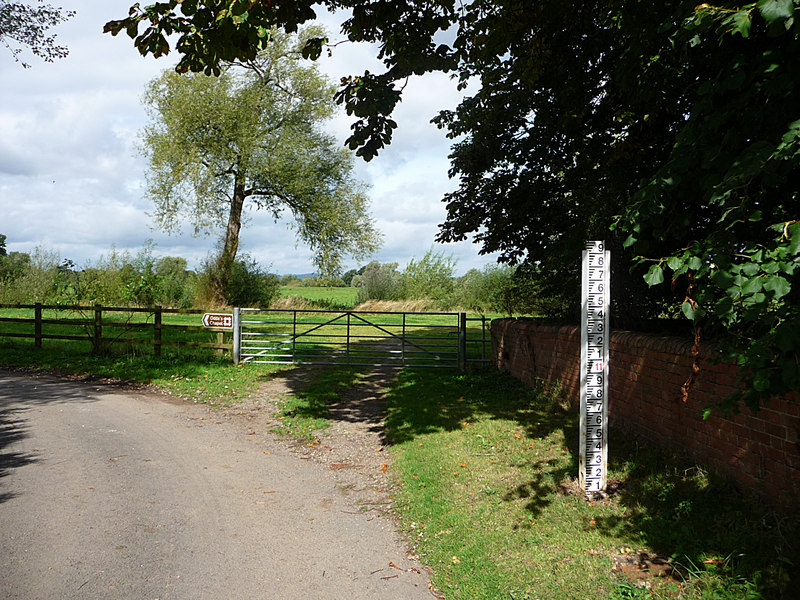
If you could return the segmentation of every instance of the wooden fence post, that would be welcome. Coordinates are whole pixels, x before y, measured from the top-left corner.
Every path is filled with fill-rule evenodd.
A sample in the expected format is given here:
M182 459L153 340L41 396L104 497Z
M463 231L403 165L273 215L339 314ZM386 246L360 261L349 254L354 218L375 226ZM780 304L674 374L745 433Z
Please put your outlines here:
M34 335L34 343L36 348L41 348L42 344L42 303L35 303L35 312Z
M93 342L93 353L98 354L102 351L102 307L100 304L96 304L94 308L94 319Z
M466 313L459 313L459 368L462 372L466 371L467 357L467 326Z
M155 306L154 321L154 357L161 357L162 349L161 341L162 339L162 310L161 306Z

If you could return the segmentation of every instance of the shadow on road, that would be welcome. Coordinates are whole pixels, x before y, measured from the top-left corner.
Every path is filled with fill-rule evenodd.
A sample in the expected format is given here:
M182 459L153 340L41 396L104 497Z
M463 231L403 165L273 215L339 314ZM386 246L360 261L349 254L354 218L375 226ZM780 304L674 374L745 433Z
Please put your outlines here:
M49 376L15 374L5 370L0 370L0 484L14 469L38 462L38 458L35 453L18 451L14 446L29 436L28 414L32 407L56 403L95 402L98 398L98 389L92 387L85 382L73 382L60 380ZM15 493L0 490L0 504L15 497Z

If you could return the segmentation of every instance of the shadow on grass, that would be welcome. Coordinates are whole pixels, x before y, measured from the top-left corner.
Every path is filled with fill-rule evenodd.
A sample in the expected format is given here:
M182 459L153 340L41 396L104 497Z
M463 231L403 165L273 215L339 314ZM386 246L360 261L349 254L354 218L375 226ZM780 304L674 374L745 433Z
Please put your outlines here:
M463 423L485 416L517 422L531 438L546 437L555 431L563 431L566 439L574 437L577 445L577 422L554 406L554 402L542 398L538 392L526 387L516 380L494 370L474 368L465 373L449 371L434 372L421 369L405 369L399 373L396 383L387 394L388 413L386 420L387 434L392 443L404 443L418 436L440 431L453 431L463 428Z
M624 507L624 516L596 518L598 531L614 537L622 536L640 540L657 553L669 558L684 573L717 575L743 586L738 592L747 596L723 595L719 598L748 597L788 600L798 598L800 587L800 548L795 540L799 531L796 519L772 509L754 497L745 495L729 481L696 465L685 457L663 453L612 430L609 442L620 478L614 482L619 486L612 499Z
M709 598L764 598L786 600L800 598L800 555L795 541L798 530L796 520L781 516L740 493L730 483L677 456L666 455L612 429L610 436L610 497L601 503L617 505L612 516L594 516L597 531L614 540L629 540L671 560L686 574L711 574L710 580L730 587L730 592L707 592ZM504 493L504 502L522 502L533 521L561 494L583 495L577 483L579 435L575 411L563 411L556 397L527 388L517 380L493 370L478 370L464 374L435 375L419 370L403 370L387 396L386 434L392 443L405 443L420 436L441 431L457 431L474 419L505 419L516 423L528 438L545 438L561 431L570 454L568 462L529 457L514 465L527 476Z
M555 397L548 397L524 385L517 380L491 369L474 368L465 373L433 373L429 371L406 369L400 373L395 384L387 394L386 436L392 444L402 444L428 434L462 430L468 423L481 419L498 419L515 422L529 439L546 438L560 432L566 440L578 440L577 420L562 410ZM554 461L551 457L533 458L518 467L532 476L508 490L503 498L507 501L527 500L525 506L533 519L553 502L554 495L560 483L568 480L577 473L578 457L571 452L567 461Z

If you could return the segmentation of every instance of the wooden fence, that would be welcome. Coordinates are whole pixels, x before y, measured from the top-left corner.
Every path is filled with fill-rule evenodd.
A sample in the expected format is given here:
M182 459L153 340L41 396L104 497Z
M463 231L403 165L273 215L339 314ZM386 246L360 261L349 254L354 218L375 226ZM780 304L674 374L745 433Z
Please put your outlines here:
M145 308L72 305L45 305L38 303L29 305L15 304L0 304L0 309L25 309L34 311L33 317L28 316L0 317L0 338L33 338L35 347L41 347L43 340L61 340L89 342L96 353L113 344L139 345L151 345L155 356L161 356L163 346L182 346L214 349L219 351L232 350L232 343L225 343L224 331L207 328L201 325L190 325L165 323L163 318L165 314L203 315L203 310L168 309L157 306ZM169 331L186 332L216 332L216 342L207 342L182 339L165 339L164 334ZM68 318L45 318L45 311L68 313ZM109 318L111 314L126 315L122 320ZM133 320L140 315L145 316L144 320ZM64 332L64 326L69 328L69 333Z

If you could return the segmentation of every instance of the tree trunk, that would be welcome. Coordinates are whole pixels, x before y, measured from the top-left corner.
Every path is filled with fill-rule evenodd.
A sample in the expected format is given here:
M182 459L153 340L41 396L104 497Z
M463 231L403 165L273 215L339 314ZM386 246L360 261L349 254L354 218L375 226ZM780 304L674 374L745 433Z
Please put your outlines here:
M215 276L215 291L220 300L227 299L233 265L237 254L241 227L241 219L244 202L246 198L244 188L244 178L237 176L234 188L226 230L224 246L218 260Z

